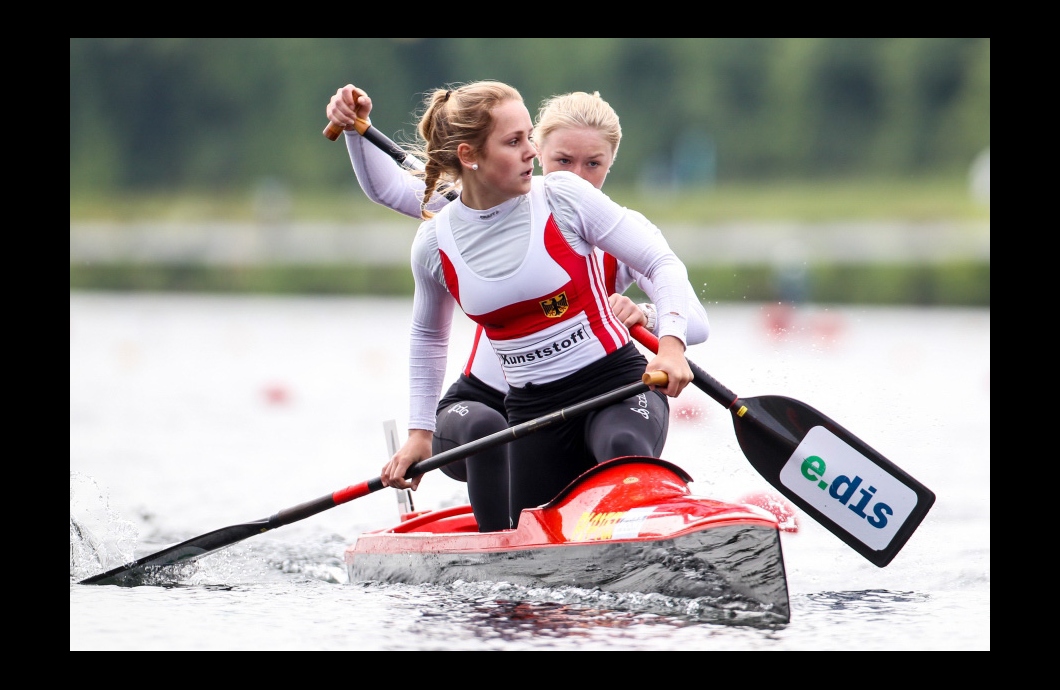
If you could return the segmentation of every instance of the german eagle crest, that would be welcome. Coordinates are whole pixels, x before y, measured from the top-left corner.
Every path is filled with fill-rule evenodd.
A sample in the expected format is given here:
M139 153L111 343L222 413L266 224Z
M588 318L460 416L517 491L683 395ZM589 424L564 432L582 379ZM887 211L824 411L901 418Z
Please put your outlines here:
M545 315L550 318L556 318L564 314L569 308L566 292L562 292L557 295L540 302L542 308Z

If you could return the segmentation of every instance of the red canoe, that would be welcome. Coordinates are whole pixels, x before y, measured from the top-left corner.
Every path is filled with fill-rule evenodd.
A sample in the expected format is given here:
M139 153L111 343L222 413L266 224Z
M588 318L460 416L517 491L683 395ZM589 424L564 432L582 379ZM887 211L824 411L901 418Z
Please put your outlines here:
M690 494L690 475L672 463L657 458L627 457L604 462L581 475L548 504L522 512L517 529L480 534L469 505L413 514L393 528L363 533L344 555L350 582L371 580L414 584L492 581L525 586L569 586L620 593L655 593L671 597L708 598L710 604L732 610L768 613L786 623L791 615L777 516L756 505L727 503Z

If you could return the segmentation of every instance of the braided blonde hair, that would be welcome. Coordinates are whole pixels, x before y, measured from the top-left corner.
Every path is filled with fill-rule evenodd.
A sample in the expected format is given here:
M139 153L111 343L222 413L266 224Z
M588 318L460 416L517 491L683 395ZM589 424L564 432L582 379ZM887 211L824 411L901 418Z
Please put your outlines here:
M417 126L417 133L422 141L422 148L418 153L425 164L424 179L426 186L421 204L421 218L428 219L435 215L426 208L433 194L442 189L458 185L463 172L457 152L458 146L466 142L476 153L482 151L493 126L492 109L510 100L522 101L522 96L514 87L498 81L484 80L432 91L423 99L423 112Z

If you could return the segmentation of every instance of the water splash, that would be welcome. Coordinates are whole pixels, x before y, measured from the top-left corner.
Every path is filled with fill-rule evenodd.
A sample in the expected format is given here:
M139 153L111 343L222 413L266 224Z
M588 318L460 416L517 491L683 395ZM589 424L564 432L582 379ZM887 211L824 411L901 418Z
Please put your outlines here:
M70 483L70 576L72 581L77 581L101 571L116 567L132 559L137 540L138 531L132 523L124 519L111 507L108 495L92 477L71 470Z

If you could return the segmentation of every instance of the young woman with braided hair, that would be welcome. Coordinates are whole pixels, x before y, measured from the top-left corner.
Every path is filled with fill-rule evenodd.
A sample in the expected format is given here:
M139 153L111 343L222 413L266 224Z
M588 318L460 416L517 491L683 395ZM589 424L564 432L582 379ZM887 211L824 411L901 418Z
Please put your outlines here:
M560 170L573 172L600 189L617 153L622 134L617 114L599 95L576 92L550 98L541 105L534 134L545 174ZM459 379L450 388L437 407L437 425L432 442L434 454L466 443L509 426L503 402L507 387L496 356L480 325L477 329L473 351ZM349 85L338 90L326 109L330 121L347 125L347 147L360 184L371 199L409 216L418 213L425 186L422 180L415 181L388 156L363 140L351 126L355 119L368 120L372 100L361 90ZM656 427L652 433L639 432L624 419L629 411L617 405L594 414L592 428L599 431L588 438L590 458L586 468L596 461L624 455L658 455L669 424L664 398L651 394L640 396L637 414ZM468 482L469 497L482 531L506 528L519 512L507 510L507 446L499 446L462 461L441 468L448 475ZM635 282L651 298L655 290L649 278L596 248L595 253L613 312L627 327L639 323L658 333L653 304L637 305L620 293ZM705 311L686 280L689 304L688 341L694 343L705 341L709 328ZM449 201L435 193L428 205L428 210L439 210ZM628 212L661 238L658 230L639 214ZM663 404L662 413L651 409Z

